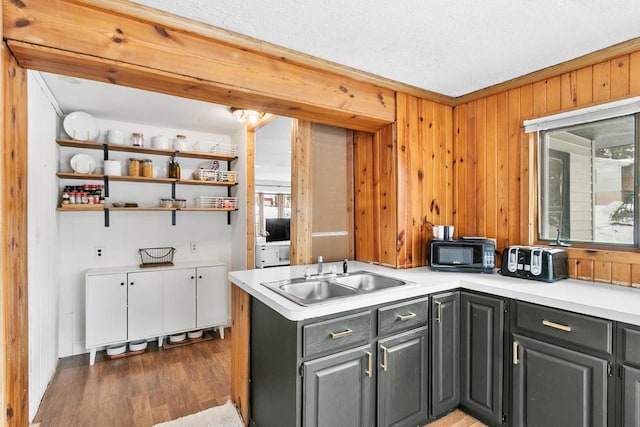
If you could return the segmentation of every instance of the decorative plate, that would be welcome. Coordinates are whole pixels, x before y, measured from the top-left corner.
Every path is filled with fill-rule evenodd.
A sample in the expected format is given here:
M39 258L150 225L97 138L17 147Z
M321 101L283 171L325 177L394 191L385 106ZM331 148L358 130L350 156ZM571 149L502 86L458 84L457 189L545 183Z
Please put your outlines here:
M63 127L66 133L73 139L83 141L91 141L97 139L99 133L99 129L96 121L94 117L87 113L77 111L79 112L73 112L68 114L63 121Z
M91 174L95 170L96 164L93 158L88 155L84 154L76 154L70 159L70 163L72 170L76 173Z

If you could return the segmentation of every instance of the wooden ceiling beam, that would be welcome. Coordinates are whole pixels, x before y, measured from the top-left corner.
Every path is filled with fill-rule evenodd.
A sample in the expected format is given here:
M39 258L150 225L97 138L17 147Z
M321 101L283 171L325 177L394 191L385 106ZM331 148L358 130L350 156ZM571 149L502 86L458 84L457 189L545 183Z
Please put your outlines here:
M133 14L137 9L130 6L116 13L101 2L81 0L16 1L3 0L3 34L22 66L34 69L99 80L165 93L176 92L168 83L184 80L179 95L208 101L361 130L373 131L395 120L395 94L393 90L320 69L292 63L284 55L278 58L220 41L181 27L183 20L175 18L171 26L166 14L148 12ZM141 81L150 73L156 77L149 82ZM123 2L113 2L117 6L129 5Z

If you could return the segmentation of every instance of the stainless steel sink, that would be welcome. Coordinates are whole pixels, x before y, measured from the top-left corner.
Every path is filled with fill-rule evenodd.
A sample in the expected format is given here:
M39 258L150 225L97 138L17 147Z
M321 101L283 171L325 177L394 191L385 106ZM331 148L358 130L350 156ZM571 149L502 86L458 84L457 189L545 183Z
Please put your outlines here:
M359 271L347 275L336 277L335 281L340 284L348 286L358 290L360 292L364 292L371 291L404 285L407 283L401 280L364 271Z
M267 282L262 284L290 300L304 306L375 291L406 284L408 282L365 271L358 271L353 273L342 275L317 276L308 278L297 278L272 282Z

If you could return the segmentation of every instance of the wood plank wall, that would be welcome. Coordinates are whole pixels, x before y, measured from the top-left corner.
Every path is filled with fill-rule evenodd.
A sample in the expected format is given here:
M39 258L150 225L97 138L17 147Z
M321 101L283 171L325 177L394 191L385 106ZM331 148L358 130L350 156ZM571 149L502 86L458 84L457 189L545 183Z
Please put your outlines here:
M2 81L2 113L4 126L0 162L0 201L1 219L0 240L4 246L0 253L1 291L0 312L3 316L1 339L2 373L0 391L4 405L1 425L24 426L29 425L28 397L28 311L27 290L28 286L27 251L27 208L26 204L27 180L27 82L26 71L19 66L4 44L1 48L3 76Z
M453 216L458 235L485 235L496 239L499 251L509 245L535 243L536 229L535 137L524 134L522 124L524 120L640 95L640 51L629 54L607 60L513 89L467 102L454 108L454 205ZM569 252L571 277L581 279L628 286L632 284L640 286L640 253L617 251L597 251L571 248Z
M354 140L356 259L399 268L409 268L427 265L426 243L432 235L431 224L451 224L453 220L453 140L451 131L453 120L451 107L404 94L398 93L396 98L397 112L397 125L383 128L374 135L356 131Z
M453 224L453 171L452 107L404 94L398 93L396 99L397 109L398 185L397 189L398 211L397 268L409 268L427 265L427 242L432 236L432 224L438 225Z
M355 259L365 262L369 262L392 267L396 267L396 232L397 222L396 201L397 175L395 131L395 125L388 125L374 134L358 131L354 132L353 142L354 170L354 215Z

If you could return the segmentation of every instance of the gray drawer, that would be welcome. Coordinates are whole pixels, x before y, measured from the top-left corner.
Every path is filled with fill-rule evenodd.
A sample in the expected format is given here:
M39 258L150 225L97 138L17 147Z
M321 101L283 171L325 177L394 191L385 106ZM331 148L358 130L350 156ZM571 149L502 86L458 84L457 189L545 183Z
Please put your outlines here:
M400 303L384 307L378 310L378 335L385 335L414 328L420 326L426 325L428 321L428 305L429 297Z
M565 342L602 352L612 354L612 331L613 325L611 321L557 309L516 301L516 327L521 330L529 331L558 339Z
M316 354L328 352L366 343L371 339L371 322L372 316L370 311L354 314L303 326L303 354L305 357Z
M623 353L624 363L632 363L640 366L640 327L633 327L623 326Z

